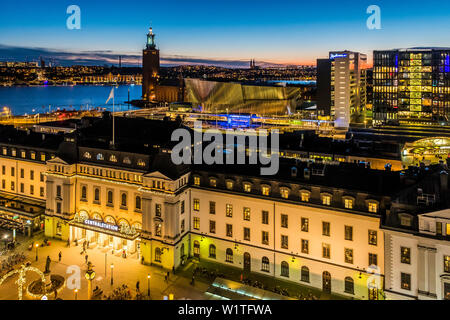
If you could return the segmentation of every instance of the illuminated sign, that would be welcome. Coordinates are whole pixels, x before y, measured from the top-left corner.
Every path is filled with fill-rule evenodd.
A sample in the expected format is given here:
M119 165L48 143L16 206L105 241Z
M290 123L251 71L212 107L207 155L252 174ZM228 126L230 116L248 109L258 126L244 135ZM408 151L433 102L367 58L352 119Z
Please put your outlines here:
M345 54L330 54L330 59L333 60L337 58L345 58L349 55Z
M119 227L115 225L108 224L101 221L95 220L90 220L86 219L85 221L84 219L84 224L105 229L112 231L118 232L119 231Z

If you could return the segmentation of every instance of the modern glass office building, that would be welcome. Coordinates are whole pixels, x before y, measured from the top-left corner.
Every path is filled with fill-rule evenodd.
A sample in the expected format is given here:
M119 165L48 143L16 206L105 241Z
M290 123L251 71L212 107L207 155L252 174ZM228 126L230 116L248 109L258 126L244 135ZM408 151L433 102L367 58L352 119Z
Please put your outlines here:
M412 48L410 49L400 49L384 51L374 51L373 82L373 93L374 125L390 124L411 125L450 125L450 48Z

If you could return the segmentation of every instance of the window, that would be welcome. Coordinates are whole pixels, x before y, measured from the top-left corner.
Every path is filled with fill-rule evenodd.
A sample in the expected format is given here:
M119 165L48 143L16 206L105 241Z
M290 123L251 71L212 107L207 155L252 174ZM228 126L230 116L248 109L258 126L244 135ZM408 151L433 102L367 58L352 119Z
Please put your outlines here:
M6 180L3 179L2 182L2 189L5 189L6 187Z
M61 214L61 202L57 202L56 205L56 212L57 214Z
M330 206L331 204L331 196L327 195L323 195L322 198L322 204L325 205Z
M15 169L13 166L11 169L11 176L14 177L15 175Z
M269 212L267 211L262 211L262 224L268 225L269 223Z
M212 201L210 201L209 204L209 213L214 215L216 212L216 203Z
M269 244L269 233L266 231L262 231L262 244L267 245Z
M2 174L5 175L6 173L6 166L3 165L2 168Z
M286 261L282 261L284 262L281 262L281 276L285 277L289 277L289 265Z
M226 183L226 187L228 190L232 190L234 186L234 182L230 180L227 180Z
M345 240L353 241L353 227L351 226L345 226Z
M369 245L377 246L377 231L373 230L369 230L368 233L368 241Z
M410 248L405 247L401 247L401 263L406 264L411 264L411 253Z
M198 217L194 217L193 220L193 229L196 230L200 230L200 218Z
M450 256L444 256L444 272L449 273L450 273Z
M244 240L246 241L250 241L250 228L244 227L244 231L243 229L244 235Z
M162 225L161 223L157 223L155 226L155 235L159 237L161 237L162 233Z
M24 193L24 185L22 182L20 185L20 192L23 193Z
M32 185L30 185L30 194L33 195L34 195L34 186Z
M98 203L100 202L100 190L99 188L95 188L94 193L94 201Z
M345 280L345 292L350 294L354 294L354 280L350 277L346 277Z
M45 195L44 187L40 187L40 196L42 197L46 196Z
M309 283L310 279L310 277L309 268L305 266L304 265L301 269L301 280L302 282L306 282Z
M211 178L210 181L210 186L212 187L216 187L217 185L217 179L213 178Z
M83 155L83 157L87 159L91 159L92 156L91 155L89 152L85 152ZM45 160L40 159L43 161Z
M262 186L262 195L267 196L271 195L270 194L270 187L268 186Z
M226 216L228 217L232 217L233 215L233 206L231 204L227 204L226 207Z
M212 220L211 219L209 225L210 233L215 234L216 232L216 222Z
M14 191L15 189L15 184L12 180L11 185L11 191Z
M24 173L24 169L20 169L20 178L22 178L23 179L25 174Z
M251 192L252 187L250 183L244 183L244 191L247 192Z
M107 203L110 205L114 204L113 203L113 191L109 190L111 191L108 191L107 196Z
M281 227L284 228L288 228L288 215L282 214L281 217Z
M122 193L121 198L121 206L125 208L127 207L127 195L126 193Z
M34 172L32 169L30 172L30 180L32 180L33 182L34 178Z
M228 248L226 251L226 262L233 263L233 253L232 249Z
M155 261L157 262L161 262L161 250L158 246L156 249L155 247Z
M44 174L42 173L40 173L40 182L44 182Z
M180 206L180 211L182 215L185 211L185 202L186 201L182 200Z
M436 222L436 234L438 235L442 235L443 233L442 226L443 226L442 222Z
M216 249L215 245L211 244L209 247L209 257L215 259L216 259Z
M62 190L61 186L57 186L56 189L56 196L57 198L61 198L62 196Z
M46 155L45 154L41 154L41 161L46 161Z
M97 154L97 158L96 156L97 160L102 161L104 160L104 158L103 154L99 154L101 153Z
M307 254L309 254L309 240L302 239L301 242L301 249L302 253Z
M142 208L141 198L140 196L136 196L135 199L135 206L136 210L141 210Z
M401 273L401 288L405 290L411 290L411 275L406 273Z
M325 236L330 236L330 223L328 222L322 222L322 235Z
M262 264L261 271L268 272L270 272L270 263L269 258L265 257L263 257L262 260Z
M181 222L181 233L184 233L185 231L185 222L184 218Z
M200 184L200 177L196 176L194 178L194 185L199 186Z
M345 248L344 251L345 263L353 264L353 249Z
M198 199L194 199L193 202L193 207L194 211L198 211L196 212L200 211L200 200Z
M229 237L233 237L233 226L230 224L226 224L226 236Z
M376 266L378 265L377 260L377 254L369 253L369 266Z
M288 236L284 235L281 235L281 247L284 249L288 249Z
M245 207L243 209L243 220L246 221L250 221L250 209L251 208Z
M301 231L304 232L309 232L309 219L307 218L301 218Z
M400 220L400 224L403 226L407 227L411 227L412 225L412 217L409 215L403 214L399 214Z
M347 199L349 198L345 199L344 200L344 207L347 209L353 209L353 201L354 203L353 199Z
M12 156L15 157L16 155L16 149L12 149L11 152L12 152Z
M36 153L35 152L31 152L30 155L32 160L35 160L36 158Z
M144 160L140 159L137 161L137 165L143 167L145 167L146 163Z
M322 248L323 258L331 259L330 258L331 254L330 253L330 246L331 245L323 243L325 244L322 244Z
M287 188L281 188L280 190L280 194L283 199L287 199L289 198L290 190Z
M378 211L378 204L374 202L369 202L368 207L368 211L372 213L377 213Z
M310 200L310 193L306 192L302 192L300 198L301 196L301 201L304 202L309 202Z
M109 159L110 162L116 162L114 163L118 162L117 157L115 155L111 155Z

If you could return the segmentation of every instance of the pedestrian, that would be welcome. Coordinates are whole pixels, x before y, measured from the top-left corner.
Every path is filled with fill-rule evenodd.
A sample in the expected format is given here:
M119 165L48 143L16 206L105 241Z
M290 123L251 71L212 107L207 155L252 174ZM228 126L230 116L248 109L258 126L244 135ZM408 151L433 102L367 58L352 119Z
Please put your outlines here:
M167 280L169 280L170 274L170 272L167 272Z
M67 242L67 247L71 248L70 247L70 239L68 239Z
M165 282L167 282L168 281L167 274L165 276Z
M139 292L140 292L140 281L137 281L136 286L136 291Z
M87 249L89 249L89 241L87 241Z
M75 245L78 246L78 241L79 240L75 239Z
M172 270L172 274L175 274L175 267L173 265Z
M88 256L86 253L85 258L86 265L88 262Z
M192 276L191 285L193 285L194 287L195 283L195 276L194 275Z
M58 255L59 259L59 262L61 262L62 255L61 250Z

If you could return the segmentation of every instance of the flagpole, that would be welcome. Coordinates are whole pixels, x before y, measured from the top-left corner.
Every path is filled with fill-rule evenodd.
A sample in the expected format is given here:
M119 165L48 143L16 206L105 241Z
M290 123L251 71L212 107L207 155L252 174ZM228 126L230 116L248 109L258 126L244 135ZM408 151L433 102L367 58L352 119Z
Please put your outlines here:
M112 118L113 122L113 149L115 146L115 96L113 93L113 114ZM113 89L114 91L114 88Z

